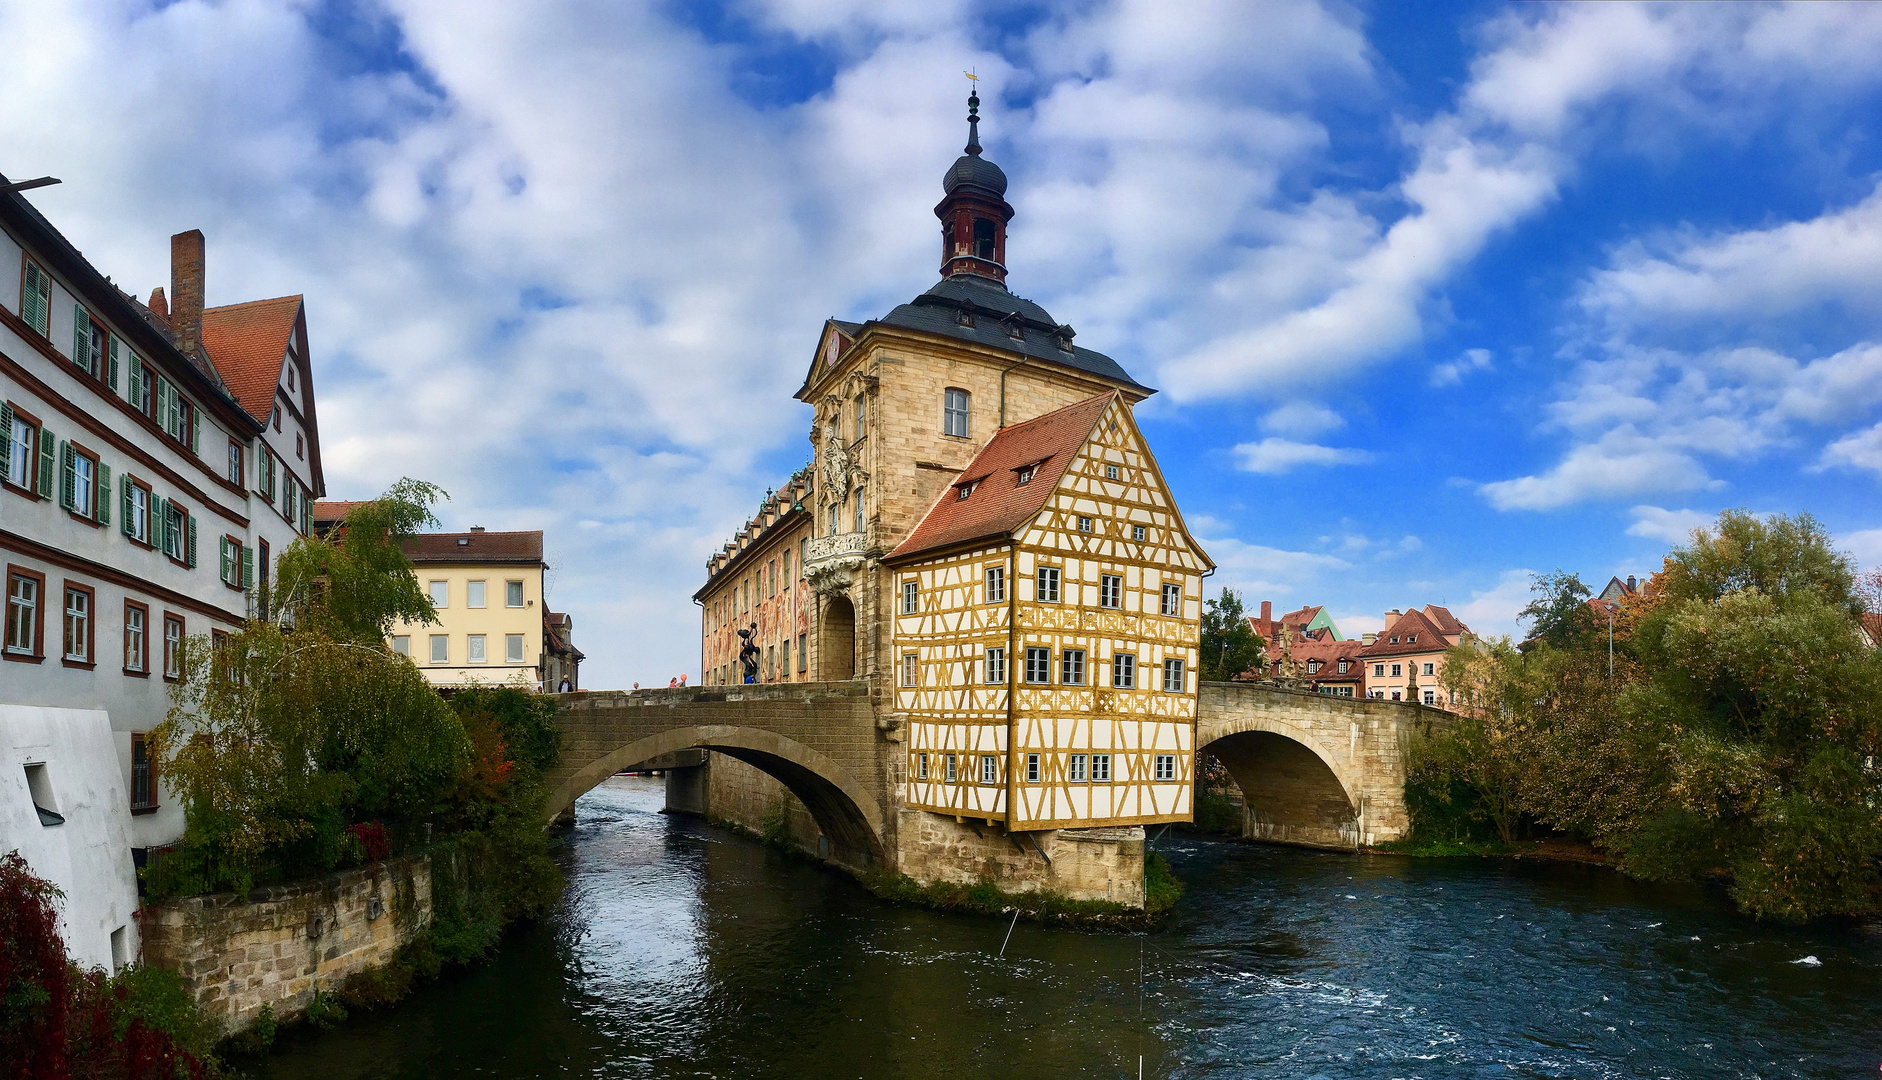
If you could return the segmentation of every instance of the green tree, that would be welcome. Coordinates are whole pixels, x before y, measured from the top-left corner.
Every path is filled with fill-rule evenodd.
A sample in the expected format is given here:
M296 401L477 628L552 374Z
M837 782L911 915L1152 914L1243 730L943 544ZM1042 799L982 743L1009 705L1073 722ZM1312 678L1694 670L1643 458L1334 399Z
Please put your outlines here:
M1592 593L1576 574L1558 569L1551 573L1532 575L1532 599L1519 613L1519 618L1529 622L1531 641L1544 642L1556 648L1578 647L1591 641L1596 627L1594 615L1587 602Z
M1223 681L1239 676L1253 669L1264 657L1266 644L1250 625L1239 596L1225 586L1218 600L1206 601L1202 619L1200 649L1200 678L1205 681Z
M448 495L435 485L405 477L377 499L353 506L342 524L323 537L300 538L281 555L276 573L278 600L277 625L292 625L340 640L369 645L382 644L395 622L435 623L436 612L419 584L402 543L425 529L439 527L430 507Z

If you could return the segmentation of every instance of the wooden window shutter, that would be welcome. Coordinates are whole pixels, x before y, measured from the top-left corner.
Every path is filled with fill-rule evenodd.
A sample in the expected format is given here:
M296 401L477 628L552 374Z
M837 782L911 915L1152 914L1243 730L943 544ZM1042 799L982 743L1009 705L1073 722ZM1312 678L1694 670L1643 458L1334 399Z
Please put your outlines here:
M241 584L244 589L253 589L255 580L255 547L245 544L241 549Z
M120 341L114 336L107 338L108 348L108 354L106 380L109 389L115 394L118 388L119 376Z
M49 282L44 274L36 265L29 261L25 267L23 295L21 301L21 312L23 320L43 337L49 335Z
M92 325L90 317L82 305L75 305L75 325L72 352L70 358L75 365L90 370L88 366L90 362Z
M52 498L54 485L56 443L55 438L50 429L42 427L39 432L39 461L38 494L44 498Z
M60 462L60 490L59 501L62 508L72 510L76 508L76 452L69 442L62 441L59 446Z
M197 528L194 516L190 516L186 519L185 564L191 568L197 567Z
M200 413L197 409L191 408L190 413L189 448L194 453L199 453L200 429Z
M119 478L120 494L121 531L128 535L132 535L135 528L135 488L130 477L127 473Z
M13 412L9 402L0 401L0 477L11 476L11 455L13 444L12 432L13 428Z
M94 500L93 517L100 525L109 525L111 517L111 468L101 461L97 465L97 474L95 480L93 496Z
M143 366L134 356L130 365L128 387L128 398L133 405L142 408L142 393L144 382Z
M218 538L219 556L219 573L221 580L227 583L233 581L233 576L231 567L232 559L229 539L225 536Z
M168 500L155 496L152 500L153 528L153 538L159 551L168 554L172 551L169 525Z

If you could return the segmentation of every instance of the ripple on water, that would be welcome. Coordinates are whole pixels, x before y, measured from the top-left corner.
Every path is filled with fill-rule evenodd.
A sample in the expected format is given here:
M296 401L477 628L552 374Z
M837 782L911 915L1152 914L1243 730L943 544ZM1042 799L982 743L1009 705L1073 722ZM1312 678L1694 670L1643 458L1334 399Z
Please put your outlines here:
M1863 927L1772 928L1743 921L1711 890L1645 886L1590 867L1352 856L1169 837L1161 848L1191 887L1171 924L1150 936L1020 926L1000 959L1007 922L883 906L847 880L692 820L662 815L660 781L617 777L583 798L562 856L571 884L553 921L513 932L493 962L423 990L399 1008L318 1037L295 1036L261 1072L283 1080L451 1076L910 1078L978 1076L1134 1076L1141 1052L1147 1077L1817 1077L1872 1075L1878 1061L1873 1006L1882 987L1875 932Z

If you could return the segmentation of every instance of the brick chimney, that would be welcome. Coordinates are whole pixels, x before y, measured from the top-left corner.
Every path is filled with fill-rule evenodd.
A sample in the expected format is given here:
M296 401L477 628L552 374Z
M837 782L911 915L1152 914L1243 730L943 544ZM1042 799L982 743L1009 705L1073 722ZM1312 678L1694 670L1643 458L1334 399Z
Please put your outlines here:
M147 307L156 315L167 323L169 316L169 309L163 287L159 286L152 289Z
M1626 581L1627 588L1630 593L1636 591L1637 587L1635 575L1629 575Z
M1391 609L1386 612L1384 617L1385 625L1385 630L1389 631L1392 625L1401 617L1402 613L1399 609Z
M1261 604L1260 619L1264 626L1272 622L1272 602L1263 600Z
M201 230L192 230L172 236L171 271L171 325L181 351L191 355L200 355L202 316L204 306L205 242Z

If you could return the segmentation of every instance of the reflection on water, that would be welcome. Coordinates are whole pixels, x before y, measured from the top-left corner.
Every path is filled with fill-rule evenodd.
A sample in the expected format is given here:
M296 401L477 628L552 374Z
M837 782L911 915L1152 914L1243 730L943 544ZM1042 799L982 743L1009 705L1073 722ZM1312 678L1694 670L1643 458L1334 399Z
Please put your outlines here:
M358 1016L337 1033L294 1036L264 1070L276 1080L485 1076L896 1078L1135 1076L1180 1077L1873 1077L1882 1051L1875 1024L1882 956L1869 927L1770 928L1740 919L1713 891L1642 886L1598 869L1556 865L1359 857L1165 837L1162 848L1191 887L1178 916L1160 933L1136 936L1019 926L1001 959L1006 922L884 906L845 879L691 820L660 815L660 782L617 777L582 799L564 858L571 885L556 919L512 934L494 962L426 989L390 1013Z

